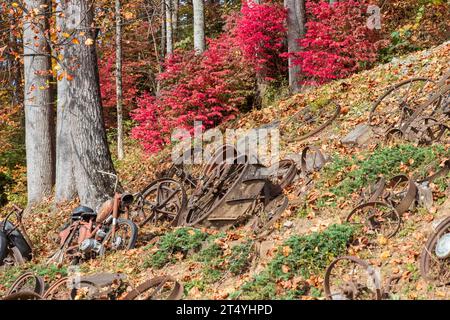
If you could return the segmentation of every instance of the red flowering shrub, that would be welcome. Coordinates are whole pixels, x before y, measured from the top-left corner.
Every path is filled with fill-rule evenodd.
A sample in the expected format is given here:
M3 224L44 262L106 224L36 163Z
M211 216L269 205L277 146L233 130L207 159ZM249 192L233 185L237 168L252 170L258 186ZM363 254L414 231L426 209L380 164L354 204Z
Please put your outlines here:
M99 60L99 73L101 94L105 120L107 126L111 126L115 123L116 109L116 90L115 67L115 54L110 52L105 52L102 59ZM125 113L125 116L135 107L135 96L137 92L136 82L140 76L133 72L135 62L124 61L123 66L122 79L123 101L123 109Z
M367 20L367 0L343 0L330 5L328 1L309 0L306 5L308 18L307 27L307 32L304 39L300 39L299 44L305 49L295 54L294 64L301 66L302 71L307 77L309 83L323 83L334 79L346 77L353 73L358 71L376 61L381 42L376 40L376 31L372 31L366 26Z
M281 74L286 68L283 62L280 58L280 52L285 51L286 27L285 21L286 17L286 11L282 4L270 1L258 4L251 0L243 1L241 11L241 16L238 22L236 30L239 46L243 52L245 57L252 65L255 71L266 77L272 77Z
M170 142L170 134L176 128L192 130L194 121L202 121L203 128L209 128L234 117L239 108L245 104L248 96L253 92L253 80L252 73L240 50L235 37L233 25L235 18L228 23L229 28L217 39L209 40L208 49L201 55L197 55L193 52L176 52L166 60L164 72L159 75L162 89L156 97L146 94L138 99L138 107L133 113L133 119L139 123L132 131L132 136L140 141L147 151L154 152L160 150L161 146Z

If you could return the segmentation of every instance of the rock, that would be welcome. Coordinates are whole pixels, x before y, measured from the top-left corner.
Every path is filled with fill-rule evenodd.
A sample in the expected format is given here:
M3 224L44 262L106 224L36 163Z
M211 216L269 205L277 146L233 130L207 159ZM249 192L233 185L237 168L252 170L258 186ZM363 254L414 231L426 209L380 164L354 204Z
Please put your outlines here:
M292 221L288 220L289 221L284 222L283 227L288 228L289 228L293 227L294 223Z
M323 163L317 161L315 165L315 168L312 168L313 164L313 160L312 155L311 153L307 153L306 160L306 169L312 171L313 169L316 170L320 170L325 164L326 163L331 160L330 156L326 154L322 151L322 154L324 158L325 162ZM301 162L302 152L301 152L297 154L296 153L292 153L288 154L285 158L288 159L293 160L296 164L298 168L301 168Z
M432 209L433 203L433 196L432 192L428 186L424 184L419 184L417 185L418 193L418 202L420 206L425 208L428 210Z
M365 124L359 124L359 125L355 127L356 128L349 133L348 135L341 140L341 143L346 145L361 146L365 144L369 141L373 134L372 130L369 125Z

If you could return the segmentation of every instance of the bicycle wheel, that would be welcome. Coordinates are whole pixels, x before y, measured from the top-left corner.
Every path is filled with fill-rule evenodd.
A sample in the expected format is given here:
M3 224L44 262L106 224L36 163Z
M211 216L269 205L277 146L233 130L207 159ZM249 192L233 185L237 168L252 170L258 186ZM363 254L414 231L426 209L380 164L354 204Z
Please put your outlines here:
M135 223L130 220L126 219L119 218L116 225L114 237L112 231L112 226L111 226L103 242L103 248L100 254L103 255L106 251L111 250L125 250L134 248L136 243L138 233L138 229Z

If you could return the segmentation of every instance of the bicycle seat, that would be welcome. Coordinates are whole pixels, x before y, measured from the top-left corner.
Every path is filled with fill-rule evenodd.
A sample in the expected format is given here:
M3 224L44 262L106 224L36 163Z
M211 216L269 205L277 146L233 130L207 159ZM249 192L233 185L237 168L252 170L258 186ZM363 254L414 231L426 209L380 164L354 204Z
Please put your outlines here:
M73 210L71 216L72 216L72 220L87 219L92 218L94 218L98 215L94 212L94 210L88 207L84 206L79 206Z

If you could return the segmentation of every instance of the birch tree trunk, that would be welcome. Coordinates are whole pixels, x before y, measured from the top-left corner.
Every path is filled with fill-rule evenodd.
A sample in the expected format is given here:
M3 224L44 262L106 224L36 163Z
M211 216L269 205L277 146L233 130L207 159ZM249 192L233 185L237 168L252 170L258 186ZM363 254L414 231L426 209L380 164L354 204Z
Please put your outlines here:
M193 0L193 22L194 26L193 30L194 36L194 50L199 54L205 52L205 32L204 9L204 5L203 0Z
M57 115L56 138L56 172L55 195L55 202L60 203L74 199L76 196L76 190L72 154L73 154L71 140L69 139L70 127L70 115L67 103L68 95L68 83L67 78L64 73L65 71L65 64L59 63L59 67L57 81ZM66 7L66 1L64 0L59 2L57 7L56 22L57 29L64 30L65 27L64 18L62 14ZM65 53L64 46L60 46L58 54L65 59ZM66 40L63 36L59 34L59 42Z
M65 48L65 52L68 70L73 78L70 82L68 90L68 105L71 123L69 139L72 145L76 189L81 203L94 208L113 194L114 179L99 172L99 170L111 173L115 172L107 142L101 103L97 58L95 42L97 32L93 25L94 10L93 1L87 0L71 0L70 7L66 11L66 32L72 35L72 39Z
M123 140L123 112L122 77L122 33L121 22L121 5L120 0L115 0L116 28L116 92L117 114L117 149L118 159L121 160L124 158Z
M29 205L39 202L45 196L51 193L55 178L54 169L55 158L54 145L54 120L51 81L51 68L50 47L45 37L49 27L49 18L50 2L46 0L28 0L23 2L26 9L23 16L24 75L25 80L24 91L24 102L25 116L27 176L28 201Z
M306 32L306 26L305 28L306 21L305 0L284 0L284 4L288 12L287 20L288 32L287 36L288 44L288 53L299 52L301 48L298 43L298 39L303 38ZM295 93L299 92L300 88L299 82L301 75L300 76L301 71L299 66L292 66L292 57L289 57L288 61L289 65L289 85L292 92Z
M166 54L168 55L172 54L173 50L173 38L172 17L172 11L171 0L164 0L165 2L165 8L166 36Z

